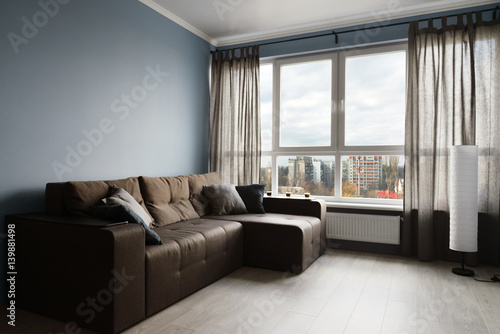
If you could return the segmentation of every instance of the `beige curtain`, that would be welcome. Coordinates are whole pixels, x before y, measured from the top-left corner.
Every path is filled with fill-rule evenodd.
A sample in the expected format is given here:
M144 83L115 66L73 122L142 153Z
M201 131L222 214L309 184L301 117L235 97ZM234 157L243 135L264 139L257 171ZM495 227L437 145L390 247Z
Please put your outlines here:
M211 171L218 171L224 183L242 185L255 183L259 182L261 151L260 117L259 82L260 64L258 46L252 46L239 49L234 49L212 53L211 93L210 98L210 165Z
M476 118L476 143L479 147L479 210L480 214L479 229L479 262L500 265L500 221L499 217L500 205L500 81L500 19L490 22L483 22L479 14L475 32L474 55L474 65L476 92L475 96Z
M417 255L420 260L433 260L437 258L454 259L454 255L448 250L449 213L448 202L449 149L453 145L480 145L480 211L484 216L480 220L479 233L491 232L496 233L496 240L479 240L479 250L489 248L494 257L483 252L488 262L499 262L500 251L499 203L499 156L498 147L500 143L498 134L500 130L498 100L500 73L498 69L500 37L498 20L486 23L481 20L481 13L475 13L477 23L473 24L473 14L457 15L457 25L448 25L444 17L440 29L434 28L432 20L428 21L427 28L419 29L418 22L411 22L409 30L408 53L408 95L406 118L405 159L405 221L403 231L403 252L407 255Z

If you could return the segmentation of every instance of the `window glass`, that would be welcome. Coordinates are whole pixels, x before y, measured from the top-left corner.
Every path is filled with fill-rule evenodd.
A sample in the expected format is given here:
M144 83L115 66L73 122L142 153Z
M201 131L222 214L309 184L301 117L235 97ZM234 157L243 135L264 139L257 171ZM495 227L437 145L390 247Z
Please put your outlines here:
M285 147L310 146L329 146L331 142L331 60L322 60L281 66L281 89L280 112L280 146Z
M406 76L406 51L347 57L345 64L346 69L345 82L345 146L392 145L404 145L404 135Z
M396 199L403 199L404 191L404 156L381 156L351 155L349 156L342 156L342 197Z
M322 196L334 196L334 185L335 157L331 156L278 156L278 193L283 194L290 191L294 195L301 195L307 192L313 195Z
M271 191L272 187L272 170L271 157L269 156L262 156L261 159L261 164L260 179L259 183L265 183L266 185L266 191Z
M265 64L260 66L260 96L261 118L261 151L272 151L272 124L273 82L273 68L272 64Z

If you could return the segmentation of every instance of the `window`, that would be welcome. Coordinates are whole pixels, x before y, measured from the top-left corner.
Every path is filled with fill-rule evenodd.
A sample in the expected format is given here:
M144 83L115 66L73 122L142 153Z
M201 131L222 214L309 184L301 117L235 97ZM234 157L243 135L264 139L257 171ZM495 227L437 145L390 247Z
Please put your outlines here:
M315 196L338 202L401 204L404 192L404 124L406 97L406 44L362 48L347 52L339 51L312 55L266 60L261 63L262 154L261 179L274 194L289 192L299 195L308 192Z

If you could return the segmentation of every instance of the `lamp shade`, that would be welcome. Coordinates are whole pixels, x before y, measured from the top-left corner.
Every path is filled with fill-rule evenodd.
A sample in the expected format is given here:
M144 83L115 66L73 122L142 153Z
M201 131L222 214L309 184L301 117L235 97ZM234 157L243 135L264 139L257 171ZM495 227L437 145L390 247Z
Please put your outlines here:
M478 208L478 147L471 145L461 145L451 147L450 172L450 249L462 252L477 252Z

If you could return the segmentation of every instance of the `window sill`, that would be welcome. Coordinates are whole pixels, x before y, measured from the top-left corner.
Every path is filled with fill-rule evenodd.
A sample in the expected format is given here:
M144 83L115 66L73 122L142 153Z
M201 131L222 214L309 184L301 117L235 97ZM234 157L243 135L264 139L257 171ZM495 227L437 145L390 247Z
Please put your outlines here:
M305 200L324 199L326 202L328 208L352 209L355 210L373 210L386 211L403 212L403 204L376 203L365 203L367 202L356 203L344 201L335 201L331 200L331 197L319 196L311 195L311 197L307 198L302 195L298 195L286 196L283 194L268 196L266 195L263 197L268 198L293 199L298 200Z
M341 208L350 209L369 210L392 211L403 212L403 205L378 204L366 203L356 203L336 202L327 202L327 208Z

